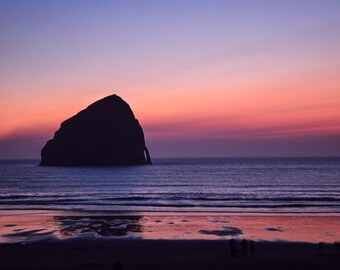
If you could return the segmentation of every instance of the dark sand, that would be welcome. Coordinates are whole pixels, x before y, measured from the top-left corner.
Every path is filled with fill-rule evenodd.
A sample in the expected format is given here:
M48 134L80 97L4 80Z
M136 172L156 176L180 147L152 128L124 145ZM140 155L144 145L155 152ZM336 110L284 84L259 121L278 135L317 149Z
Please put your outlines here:
M123 264L125 269L193 269L197 270L204 269L298 269L340 269L340 256L336 253L334 245L326 244L324 248L324 254L320 255L317 244L282 242L255 242L255 255L247 257L238 256L233 258L229 256L229 245L227 240L153 240L87 239L79 239L39 241L25 244L0 244L0 269L113 269L114 263L119 262Z

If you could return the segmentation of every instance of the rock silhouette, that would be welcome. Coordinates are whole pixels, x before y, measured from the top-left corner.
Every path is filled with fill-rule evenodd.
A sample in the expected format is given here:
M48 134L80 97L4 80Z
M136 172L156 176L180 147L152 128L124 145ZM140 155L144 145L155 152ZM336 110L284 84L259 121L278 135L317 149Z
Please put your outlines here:
M41 152L41 161L40 165L45 166L105 166L130 165L151 164L149 152L145 144L144 134L142 128L133 113L129 105L117 95L112 95L95 102L77 114L62 123L59 130L55 132L54 138L48 141Z

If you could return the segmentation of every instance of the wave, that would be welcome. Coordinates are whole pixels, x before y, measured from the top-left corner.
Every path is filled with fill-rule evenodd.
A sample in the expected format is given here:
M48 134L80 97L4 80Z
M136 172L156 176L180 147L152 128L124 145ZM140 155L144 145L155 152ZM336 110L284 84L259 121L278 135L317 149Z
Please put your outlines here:
M193 208L191 207L208 208L297 208L304 207L302 208L309 207L340 207L340 203L339 205L327 204L323 205L307 204L288 204L266 205L219 205L191 204L166 204L152 203L140 204L132 203L129 203L125 204L115 204L113 205L120 206L132 206L163 207L173 207L177 208L188 207Z
M0 201L0 205L5 206L13 206L17 205L28 206L44 206L49 205L53 206L70 205L80 205L88 207L98 206L100 210L100 206L122 206L129 207L133 206L144 207L157 207L170 208L168 207L177 208L189 207L210 208L292 208L319 207L319 208L332 207L333 208L340 207L340 203L331 204L329 203L318 204L308 203L291 203L261 204L256 203L252 204L237 203L233 204L222 204L224 203L216 204L211 204L183 202L173 203L165 201L163 202L133 202L133 201L122 203L117 202L115 203L107 203L103 201L94 201L71 199L73 200L64 200L28 201L30 202L24 201L8 201L6 202Z
M44 204L48 202L52 203L69 202L79 202L81 201L90 203L94 201L108 201L117 202L122 201L126 202L133 201L155 201L159 200L170 201L191 201L200 202L198 201L207 202L234 202L238 203L243 202L252 202L256 203L263 202L340 202L340 198L338 196L334 197L295 197L267 197L263 198L253 197L197 197L188 195L180 196L163 196L159 194L147 196L118 196L114 197L96 196L92 196L91 194L81 197L73 195L7 195L0 195L0 204L13 203L20 203L25 204L36 203L40 203Z
M260 201L293 201L291 202L298 201L302 201L300 202L307 201L316 201L314 202L320 201L325 202L329 201L340 202L340 198L328 197L300 197L298 198L294 197L290 197L276 198L278 197L272 198L241 198L237 199L233 198L210 198L201 197L197 198L193 198L192 200L211 201Z

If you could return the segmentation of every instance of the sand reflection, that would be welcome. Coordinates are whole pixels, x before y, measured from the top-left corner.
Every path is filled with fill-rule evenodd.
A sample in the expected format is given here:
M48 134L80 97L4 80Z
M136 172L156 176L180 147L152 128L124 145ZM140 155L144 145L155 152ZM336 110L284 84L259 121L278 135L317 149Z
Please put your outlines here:
M140 221L142 217L140 216L94 216L72 217L67 217L55 217L55 220L59 222L60 229L58 233L59 234L59 238L71 236L77 236L92 235L95 237L119 237L128 236L132 237L143 231L143 227Z
M58 231L59 225L55 222L54 217L50 216L28 215L30 216L22 215L17 216L0 216L0 243L14 243L19 242L24 243L30 241L41 240L47 238L55 238L54 234Z

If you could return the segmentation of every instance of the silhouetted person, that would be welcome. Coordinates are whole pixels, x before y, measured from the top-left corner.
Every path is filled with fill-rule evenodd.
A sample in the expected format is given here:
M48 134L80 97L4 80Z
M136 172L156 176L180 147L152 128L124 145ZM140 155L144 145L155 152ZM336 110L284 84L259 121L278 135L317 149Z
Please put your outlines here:
M334 245L335 245L335 249L337 254L340 255L340 242L335 242Z
M124 265L120 262L115 262L113 266L113 270L124 270Z
M255 242L252 240L250 240L250 252L251 256L254 256L255 254Z
M231 257L235 257L237 252L237 247L235 239L230 239L229 242L230 251L230 255Z
M241 256L243 257L247 257L248 255L248 244L246 240L244 238L241 243Z
M318 244L319 254L322 255L323 253L324 243L323 242L319 242Z

